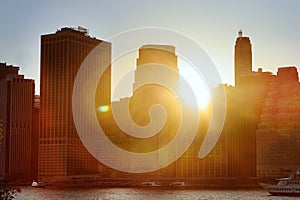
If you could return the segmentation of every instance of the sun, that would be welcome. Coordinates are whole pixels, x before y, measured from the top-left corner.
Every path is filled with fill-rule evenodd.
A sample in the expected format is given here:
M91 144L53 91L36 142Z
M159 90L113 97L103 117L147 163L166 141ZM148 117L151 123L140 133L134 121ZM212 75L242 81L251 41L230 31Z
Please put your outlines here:
M204 79L201 74L199 74L193 66L186 61L180 58L178 58L178 65L180 76L180 82L185 81L186 81L191 88L193 92L197 102L197 107L202 110L207 108L211 97L211 94L207 85ZM191 94L187 94L185 89L184 87L180 87L180 91L179 92L183 98L187 103L191 102L191 97L192 98ZM192 105L192 102L191 106L195 107L195 105Z
M132 84L134 83L135 61L138 56L136 51L134 51L122 56L113 62L112 85L113 90L112 97L113 101L118 101L120 98L132 96L133 91L132 90ZM203 110L208 107L211 95L210 91L202 75L188 62L178 56L178 65L180 77L179 83L184 79L192 89L195 96L198 104L195 108ZM179 93L187 103L191 103L192 106L191 98L191 94L188 94L184 88L180 88Z

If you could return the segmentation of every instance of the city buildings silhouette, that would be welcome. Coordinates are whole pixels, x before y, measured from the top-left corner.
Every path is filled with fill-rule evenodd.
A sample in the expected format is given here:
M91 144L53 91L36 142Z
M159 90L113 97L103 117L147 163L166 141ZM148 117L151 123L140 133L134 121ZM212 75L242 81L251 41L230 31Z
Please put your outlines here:
M252 71L252 56L250 38L242 36L242 31L239 31L238 36L236 40L234 57L235 63L235 70L236 86L234 87L223 84L216 88L213 100L218 101L218 94L220 90L225 89L226 95L226 117L221 136L218 142L208 157L203 159L203 161L207 166L209 177L229 177L252 178L256 177L256 131L264 103L265 95L268 90L270 81L273 77L270 72L264 72L260 69L256 72Z
M242 30L238 34L235 44L234 51L235 86L219 85L212 94L212 100L217 102L220 91L225 89L227 98L226 105L227 109L225 122L221 136L213 150L203 159L198 159L198 152L211 120L211 104L206 111L201 111L201 119L197 135L193 143L181 157L169 166L154 172L138 174L121 172L110 168L97 161L85 148L77 134L72 115L72 91L77 72L81 64L90 52L101 43L106 53L99 59L111 63L111 43L88 36L88 30L79 26L78 28L63 28L54 33L41 36L41 97L34 97L34 82L18 75L19 68L0 63L0 89L1 95L0 119L3 123L3 137L0 146L1 162L0 169L1 177L19 179L23 173L25 178L34 177L47 181L65 180L95 177L102 178L122 178L161 179L165 178L197 180L202 183L218 184L255 183L257 177L275 177L284 176L299 167L300 154L299 109L300 103L298 74L295 67L280 67L276 76L269 72L265 72L260 68L256 71L252 71L252 47L249 37L242 36ZM147 75L147 67L154 65L160 65L176 72L171 75L157 73L157 77L168 80L175 88L179 88L179 73L176 51L176 47L168 45L152 44L145 45L139 49L132 96L111 103L111 67L110 64L99 82L95 96L95 110L99 123L110 140L119 147L127 151L136 152L146 152L153 151L167 144L174 136L178 128L180 111L177 107L176 97L167 88L159 87L155 84L140 86ZM166 111L170 115L165 125L156 136L145 139L131 137L118 127L114 120L112 107L116 109L125 105L129 105L130 114L134 122L142 127L150 122L148 111L151 105L158 102L166 107ZM84 94L78 98L86 98Z

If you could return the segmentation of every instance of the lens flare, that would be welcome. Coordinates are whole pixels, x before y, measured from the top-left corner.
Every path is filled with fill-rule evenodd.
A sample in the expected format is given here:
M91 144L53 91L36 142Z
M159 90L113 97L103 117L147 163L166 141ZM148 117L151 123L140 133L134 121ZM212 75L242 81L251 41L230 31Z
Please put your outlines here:
M109 106L107 105L101 105L103 106L99 106L98 109L99 112L105 112L109 111Z

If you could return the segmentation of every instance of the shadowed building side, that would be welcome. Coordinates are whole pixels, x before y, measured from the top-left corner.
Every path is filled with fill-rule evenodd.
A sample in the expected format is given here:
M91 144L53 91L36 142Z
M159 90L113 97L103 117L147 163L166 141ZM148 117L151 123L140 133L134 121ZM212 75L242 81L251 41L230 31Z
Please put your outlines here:
M79 138L73 121L72 110L72 100L73 84L79 68L86 57L96 46L103 42L95 38L91 38L88 34L87 29L78 26L78 29L70 28L63 28L55 33L41 36L41 91L40 126L38 175L40 179L48 180L63 179L82 174L92 174L98 172L98 161L89 154ZM106 77L105 82L100 88L109 88L104 91L108 94L101 95L106 99L100 102L101 104L110 101L110 66ZM99 55L102 59L110 61L111 57L111 46L108 42L109 45L105 45L106 51L105 55ZM83 90L83 95L77 98L85 98Z
M300 163L300 122L299 124L300 116L300 94L297 67L285 67L283 68L278 68L277 77L272 83L268 92L259 126L256 132L257 137L257 177L281 177L288 176L290 173L299 169Z
M225 87L227 101L226 102L226 117L221 136L218 142L212 151L207 157L203 159L203 177L225 177L238 178L245 181L246 179L256 177L256 132L260 119L266 96L269 90L270 84L275 77L269 72L263 72L260 67L257 72L252 71L252 56L250 38L242 36L242 32L240 30L235 46L235 53L234 57L235 61L235 79L236 87L229 87L225 84L218 87ZM216 90L216 94L212 96L214 100L218 101L218 90Z
M31 174L33 160L31 147L33 143L32 138L32 113L34 93L34 81L29 79L24 79L24 75L18 75L19 67L8 66L0 66L0 84L0 119L3 132L3 138L0 145L0 153L1 157L0 162L0 177L12 181L20 180L21 181L29 181L32 179Z

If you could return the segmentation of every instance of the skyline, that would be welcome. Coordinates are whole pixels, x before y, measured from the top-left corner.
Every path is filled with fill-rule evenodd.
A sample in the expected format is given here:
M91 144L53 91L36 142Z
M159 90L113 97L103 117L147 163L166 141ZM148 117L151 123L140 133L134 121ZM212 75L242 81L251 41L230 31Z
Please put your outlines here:
M36 93L39 94L40 58L40 35L51 33L63 27L74 27L81 26L90 29L90 36L105 40L120 32L143 27L155 27L174 30L183 34L198 43L206 52L214 63L221 76L223 83L234 84L233 45L238 32L241 28L246 36L250 37L253 54L253 71L262 66L263 71L276 72L279 66L295 66L300 69L300 60L298 56L300 52L300 41L298 37L300 30L297 20L300 16L297 12L300 2L291 0L287 2L259 1L251 2L242 1L238 2L231 1L221 2L213 1L207 2L201 1L177 2L150 2L139 3L135 1L130 1L118 3L105 1L89 1L89 3L68 1L61 2L53 1L49 3L41 2L30 2L22 3L14 1L1 3L3 8L0 23L3 31L0 40L1 45L0 49L1 61L20 67L20 71L25 77L35 79ZM156 14L153 16L153 9Z
M82 125L83 128L87 127L85 123L89 126L94 121L97 128L99 123L88 113L94 113L94 110L104 105L108 105L110 101L110 60L111 60L110 53L111 43L91 38L86 35L86 30L81 29L75 30L71 28L63 28L54 34L42 35L42 50L41 54L42 86L40 107L41 109L41 130L39 135L41 143L37 143L43 151L47 145L50 149L44 152L48 154L38 153L39 157L48 161L47 155L58 155L56 162L50 162L50 165L46 164L44 169L48 170L47 174L53 176L53 169L48 167L54 163L59 163L62 161L60 156L67 152L72 154L73 151L63 151L57 154L61 149L58 145L65 147L65 144L73 140L62 141L63 135L71 138L77 134L68 134L76 129L72 128L72 119L68 119L67 115L70 117L69 107L60 105L70 105L71 99L76 100L72 102L72 109L74 120L76 127ZM295 67L290 67L278 68L277 76L270 73L259 70L258 72L250 72L250 64L241 63L236 62L235 69L237 77L241 78L236 87L232 87L227 85L220 85L216 88L214 97L217 113L223 112L220 106L224 102L221 98L222 87L229 96L226 105L228 109L228 114L224 124L213 126L213 122L221 120L219 118L206 121L209 124L208 129L197 128L192 130L199 130L198 134L202 135L206 134L203 140L198 156L193 154L197 161L205 163L205 155L201 156L201 150L206 140L207 136L211 135L215 138L216 127L222 128L219 142L214 144L214 149L209 150L216 160L227 163L222 171L214 174L219 177L221 173L225 173L224 177L246 175L252 177L256 177L255 144L256 138L254 133L259 133L268 134L275 129L275 133L282 134L282 129L290 128L289 132L284 132L284 137L287 133L290 137L298 136L299 131L296 119L299 111L299 91L298 73ZM178 64L174 46L150 45L145 45L139 51L138 65L136 73L144 76L135 76L135 83L134 88L138 88L132 97L132 100L137 98L137 95L143 98L141 102L152 102L148 96L160 99L167 100L167 105L176 110L163 91L153 90L157 95L138 94L144 89L139 87L138 80L147 81L150 76L151 82L157 76L157 72L151 76L148 71L146 74L139 70L144 67L147 72L146 64L161 63L171 63L172 69L175 69L176 76L162 75L162 68L159 73L161 75L177 85L179 68L177 68ZM12 95L6 95L11 91L23 94L18 88L10 87L11 82L16 82L24 86L24 81L19 81L9 73L12 73L23 79L23 76L17 75L20 67L7 66L2 63L2 78L2 82L10 81L7 86L3 87L1 93L5 95L1 100L4 102L2 112L6 126L4 128L6 135L14 135L7 130L20 131L20 128L12 129L8 127L19 127L14 125L20 121L16 117L16 123L11 123L10 119L11 113L18 114L12 110L18 108L16 102L20 103L29 102L28 106L20 106L23 108L27 108L31 110L32 106L38 106L38 104L31 104L33 101L33 89L27 94L32 100L23 101L22 98L16 98L20 101L8 98ZM236 41L235 56L235 61L247 61L247 58L251 57L251 51L248 37L244 38L241 33ZM100 123L115 125L112 119L112 115L109 116L105 114L112 114L113 105L111 111L107 110L99 110ZM126 142L118 137L114 137L115 131L119 134L119 129L109 128L104 125L108 129L107 133L115 138L123 144L128 145L134 144L135 148L137 143ZM105 147L105 151L95 151L104 153L105 155L111 155L112 149L106 149L111 143L103 145L90 145L93 147ZM104 43L98 48L101 52L95 51L81 64L83 60L89 52L99 42ZM141 106L134 105L139 122L142 118L143 114ZM105 95L96 92L98 105L94 104L94 90L98 89L105 91ZM279 103L277 107L267 107L275 96ZM125 120L124 126L129 128L127 133L132 135L133 127ZM163 54L158 57L164 48L170 50L171 58ZM137 172L132 170L137 165L125 164L125 170L129 166L130 171L124 170L127 172ZM73 78L75 79L74 86L76 92L72 94L72 98L68 98L71 94ZM290 169L281 170L278 166L276 175L290 171ZM80 132L85 139L87 133L92 132L89 130L96 130L96 128L92 128L87 131ZM273 87L275 83L280 83L279 85L283 93ZM257 129L260 120L268 119L260 125L261 132ZM182 115L193 119L198 118L199 113L195 116L187 115ZM282 116L286 116L290 114L290 117L284 117L288 122L281 123ZM95 52L99 55L104 58L103 62L99 62L99 57L95 56ZM5 109L5 105L11 105L12 111ZM74 73L79 66L79 78ZM236 146L226 142L229 138L233 144L240 144ZM152 53L154 49L158 49L159 54ZM266 115L262 114L266 110L272 111ZM123 103L130 99L123 99L121 104L127 106ZM71 126L61 126L66 124L65 122L71 123ZM104 76L97 73L107 71ZM99 76L101 76L99 87L97 86ZM161 79L157 79L154 84L160 83ZM275 119L276 126L273 121L269 123L271 118ZM98 132L95 132L94 138L98 138ZM118 113L126 113L121 111L118 105ZM152 50L145 54L143 52L148 49ZM138 137L142 130L137 130ZM4 139L4 142L19 140L8 140ZM196 173L200 177L199 168ZM32 112L22 112L29 115ZM214 132L209 132L211 126ZM148 84L145 91L149 91ZM201 140L194 140L195 144ZM42 159L41 165L46 163ZM31 123L25 127L30 128ZM111 157L109 156L107 160L111 161ZM265 144L265 140L259 140L256 142L263 141ZM202 55L199 51L196 55ZM146 115L146 121L150 118ZM102 157L98 160L102 163ZM131 162L131 156L127 161ZM119 167L119 159L116 159ZM172 130L167 128L168 133ZM120 171L124 169L115 168ZM87 102L80 102L80 99ZM93 63L103 63L99 65ZM81 91L85 91L83 96ZM102 102L102 98L107 100ZM192 129L188 129L189 134ZM210 160L210 155L206 158ZM265 126L266 122L270 125ZM181 159L185 160L184 155ZM107 140L106 134L103 134ZM243 162L243 168L240 167ZM271 169L272 174L275 171ZM196 153L193 149L191 152ZM194 48L186 48L191 50ZM164 85L168 88L168 84ZM190 110L187 108L182 110ZM69 65L64 64L69 62ZM26 87L21 88L26 90ZM240 135L241 131L244 134ZM105 141L101 139L98 141ZM296 147L300 145L295 144ZM226 148L223 149L224 144ZM204 172L201 176L206 174ZM173 82L176 78L177 81ZM105 120L104 123L101 119ZM119 124L116 125L120 128ZM87 149L90 143L88 143ZM80 156L81 154L75 155ZM230 155L230 157L225 156Z
M56 30L39 34L41 45L38 49L41 74L28 80L26 76L18 76L20 64L11 64L19 67L8 66L0 61L3 75L1 81L2 106L1 117L4 123L4 139L0 151L3 158L1 164L1 177L9 179L22 179L18 173L20 163L31 160L32 165L22 177L47 182L57 180L71 180L79 176L106 178L171 178L198 179L192 184L200 184L204 177L219 179L227 184L242 177L244 183L255 181L265 177L285 176L299 166L300 138L299 118L300 114L300 100L298 72L296 68L297 64L274 65L274 76L265 68L255 62L255 48L260 46L248 31L231 31L235 35L230 48L235 52L223 51L230 39L226 38L227 30L218 32L218 38L213 31L206 39L205 34L211 31L211 26L196 37L170 27L136 27L102 37L92 32L94 27L84 24L57 26ZM261 44L266 46L259 55L266 59L269 54L273 56L272 62L285 61L290 62L292 55L298 63L298 51L291 51L292 45L297 46L297 41L288 43L279 39L273 43L267 42L274 38L268 36ZM125 85L134 90L128 98L121 98L116 101L111 101L114 94L114 78L111 73L113 66L121 70L114 71L123 72L117 88L123 91ZM204 78L212 97L204 109L199 109L197 92L203 90L200 84L190 81L196 73L196 80ZM222 57L231 53L233 67L218 65L211 53L201 41L207 42L209 48L221 52ZM281 42L290 48L276 57L269 48L280 47ZM106 15L107 11L97 14L93 17L75 9L80 17L96 21L97 16ZM178 18L171 16L174 10L170 9L168 17L160 17L171 22L182 23ZM34 96L32 79L37 80L37 89L41 87L40 96ZM122 23L114 24L111 20L116 19L112 12L113 17L104 19L115 27L122 27ZM126 72L128 66L133 74L133 82L128 81ZM236 85L225 80L227 73L233 75ZM16 77L32 82L29 91L23 80L19 81ZM195 69L190 74L182 75L188 67ZM26 126L17 116L24 115L27 122ZM26 90L28 100L14 94L23 94ZM133 10L146 11L152 8L142 9L137 5ZM19 146L31 148L19 153ZM24 136L29 138L21 144L17 143ZM27 154L22 161L18 158L23 152ZM13 83L19 84L21 89L13 87ZM124 13L132 4L124 6ZM257 28L256 36L263 33ZM27 128L28 132L23 135L23 128ZM181 60L186 61L185 66L181 66ZM11 76L10 71L15 72L15 77ZM290 166L286 165L287 161L294 164ZM32 67L27 69L39 72ZM58 11L54 17L61 16ZM69 16L66 8L64 15ZM18 161L13 164L9 159ZM139 12L129 16L138 16ZM289 40L294 39L284 35ZM114 66L119 61L120 66ZM25 60L34 58L29 56ZM41 85L38 81L41 76ZM31 44L29 40L22 39ZM28 46L27 53L31 50Z

